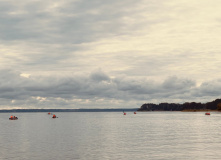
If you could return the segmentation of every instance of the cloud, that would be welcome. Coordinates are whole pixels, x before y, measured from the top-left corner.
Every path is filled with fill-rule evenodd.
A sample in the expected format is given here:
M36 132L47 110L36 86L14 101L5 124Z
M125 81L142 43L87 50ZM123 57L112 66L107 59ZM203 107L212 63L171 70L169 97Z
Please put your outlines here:
M2 15L0 19L2 22L0 32L2 33L1 40L6 41L22 41L39 43L58 44L76 44L87 43L101 39L107 39L113 37L119 37L125 35L132 35L145 29L151 29L150 26L162 23L168 19L160 12L165 11L163 0L159 0L156 2L150 0L147 4L141 1L130 0L124 1L102 1L98 0L94 1L90 1L86 0L82 1L68 1L62 2L54 0L55 1L37 1L31 2L24 0L14 6L13 1L3 2L0 3L5 7L1 9Z
M110 77L104 73L100 68L99 70L97 70L92 73L91 72L90 78L95 81L101 82L102 81L109 81L110 79Z
M140 106L142 103L167 101L172 102L180 102L194 100L210 101L220 96L219 85L220 55L220 3L216 0L209 2L205 0L200 1L194 0L182 0L178 1L170 0L156 0L140 1L130 0L122 1L116 0L110 1L96 0L92 1L86 0L81 1L77 0L58 1L54 0L45 1L39 0L35 1L21 0L18 4L16 0L0 1L0 68L1 72L0 85L2 105L6 106L45 107L101 107L109 106L122 107Z
M2 101L1 108L19 107L20 108L34 108L38 107L45 108L78 108L91 107L91 108L100 106L112 108L119 107L124 104L128 107L139 107L137 103L141 105L143 101L150 102L156 102L158 103L167 101L172 102L182 103L186 100L194 100L193 96L198 100L206 97L212 99L220 95L221 91L218 91L221 87L220 79L214 82L205 82L199 87L195 86L195 81L188 79L182 79L175 77L169 77L160 83L144 78L134 78L123 76L112 78L100 69L91 72L89 75L74 75L60 77L52 76L38 76L34 77L30 75L29 78L21 76L21 73L11 70L1 70L0 87L0 98Z

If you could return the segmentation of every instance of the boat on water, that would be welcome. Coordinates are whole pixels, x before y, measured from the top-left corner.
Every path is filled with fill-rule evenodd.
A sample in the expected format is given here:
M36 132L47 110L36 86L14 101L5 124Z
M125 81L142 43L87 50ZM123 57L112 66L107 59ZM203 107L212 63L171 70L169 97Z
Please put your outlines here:
M51 117L54 118L58 118L55 114Z
M8 119L11 120L17 120L18 118L19 117L12 116Z
M205 115L210 115L210 113L208 112L206 112Z

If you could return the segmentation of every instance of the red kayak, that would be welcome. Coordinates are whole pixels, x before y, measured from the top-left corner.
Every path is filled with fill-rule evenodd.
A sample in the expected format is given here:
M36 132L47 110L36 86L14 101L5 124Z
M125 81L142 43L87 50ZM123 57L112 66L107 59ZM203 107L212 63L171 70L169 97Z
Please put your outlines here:
M18 118L19 117L12 116L8 119L11 120L17 120Z

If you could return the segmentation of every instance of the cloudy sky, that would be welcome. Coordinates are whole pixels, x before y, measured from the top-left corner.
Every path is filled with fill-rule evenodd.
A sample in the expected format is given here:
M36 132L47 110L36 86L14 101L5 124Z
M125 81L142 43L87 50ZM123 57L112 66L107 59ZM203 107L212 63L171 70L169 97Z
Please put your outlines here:
M170 103L199 102L208 102L221 97L221 2L217 0L123 0L67 0L63 1L53 0L18 0L0 0L0 109L23 108L138 108L144 103L157 103L166 102Z

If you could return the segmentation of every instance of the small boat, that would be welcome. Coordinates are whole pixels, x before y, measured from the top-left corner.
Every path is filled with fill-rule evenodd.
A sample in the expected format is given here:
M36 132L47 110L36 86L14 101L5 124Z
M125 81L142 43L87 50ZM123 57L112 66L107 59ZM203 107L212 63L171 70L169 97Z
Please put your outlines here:
M11 120L17 120L18 118L19 117L12 116L8 119Z
M136 112L133 113L136 114Z
M54 118L58 118L55 114L51 117Z
M48 115L52 114L50 113L49 111Z
M208 112L206 112L205 115L210 115L210 113Z

